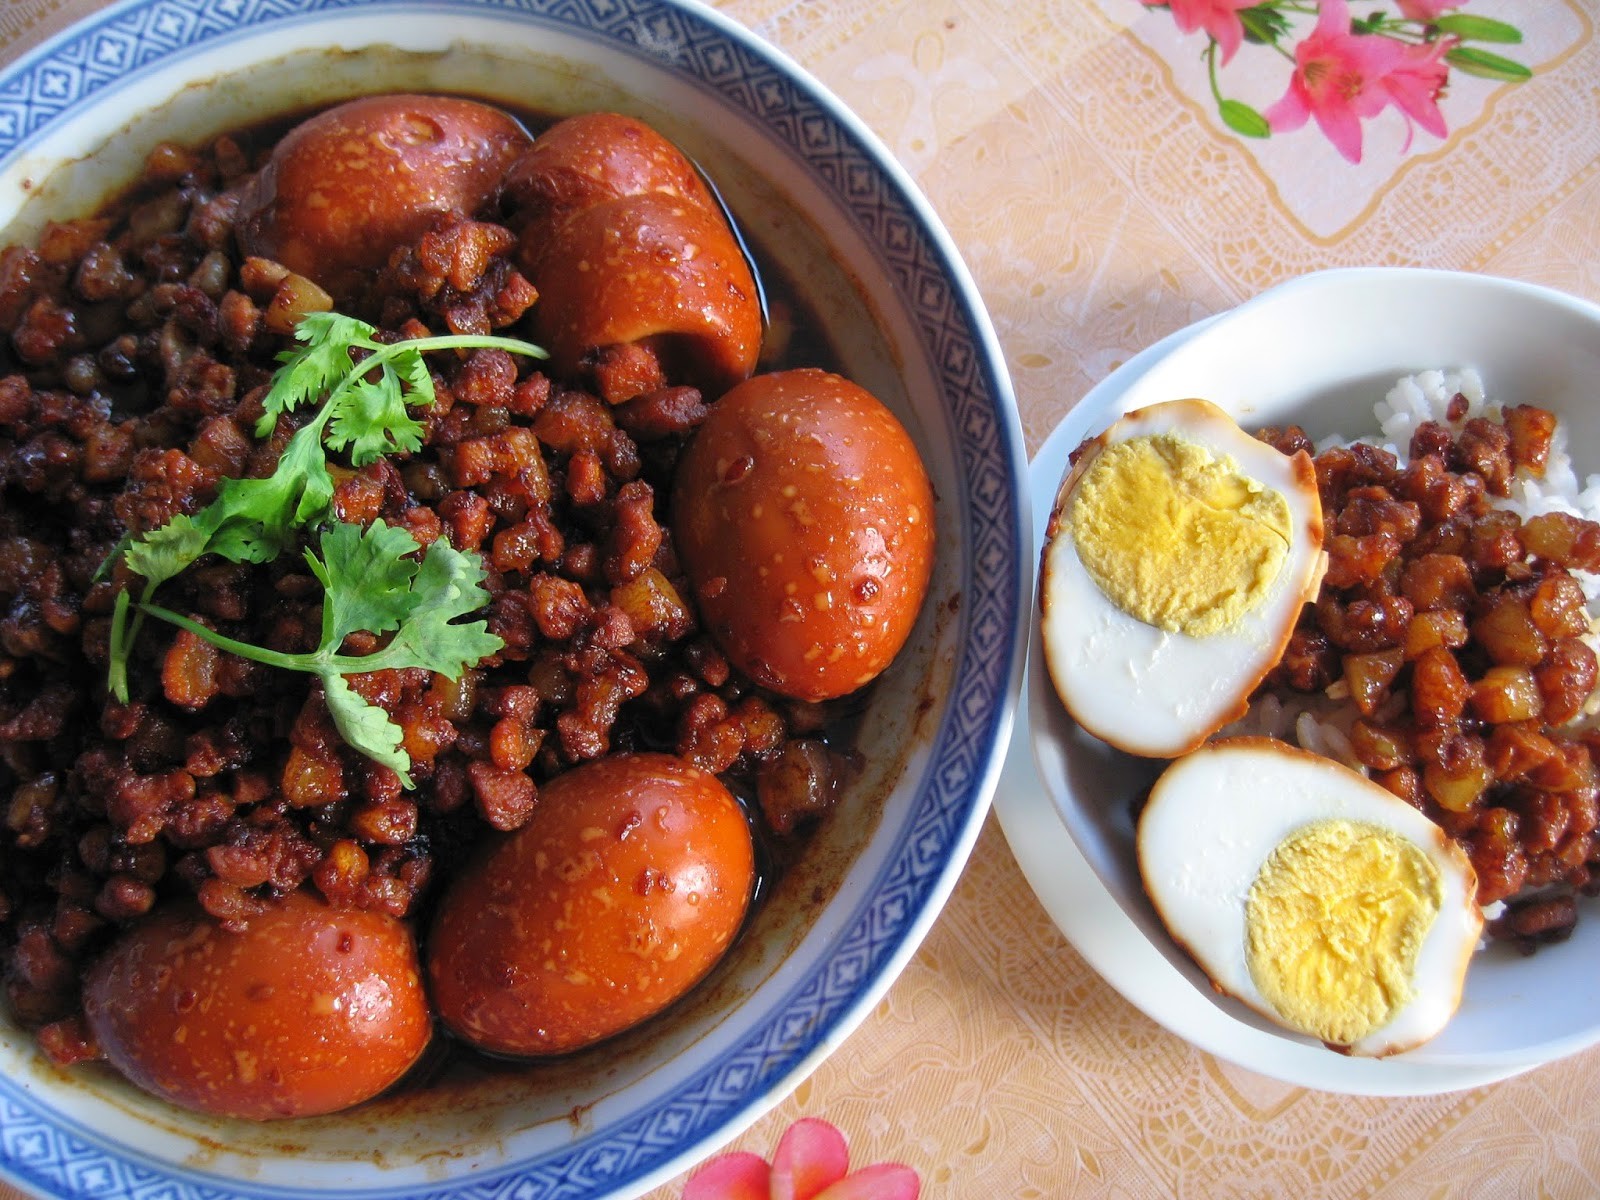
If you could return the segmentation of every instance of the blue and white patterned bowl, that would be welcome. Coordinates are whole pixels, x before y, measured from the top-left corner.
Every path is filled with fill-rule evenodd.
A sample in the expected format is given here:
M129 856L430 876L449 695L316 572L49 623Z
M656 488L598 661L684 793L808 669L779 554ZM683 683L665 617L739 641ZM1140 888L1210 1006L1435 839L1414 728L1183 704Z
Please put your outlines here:
M51 217L79 215L136 171L155 140L201 139L254 118L377 89L471 92L557 113L606 107L640 114L677 140L708 170L745 227L821 311L847 372L894 407L916 437L938 494L938 559L930 601L908 648L877 692L862 733L868 775L727 963L688 1005L602 1051L545 1067L491 1074L333 1117L266 1126L202 1119L154 1102L96 1067L60 1073L41 1061L27 1036L0 1019L0 1175L33 1192L60 1197L292 1197L304 1195L563 1198L635 1195L687 1168L773 1105L840 1043L885 992L946 900L987 811L1014 712L1030 598L1026 465L1013 399L992 329L956 250L912 184L865 128L794 64L709 9L662 0L124 0L0 72L0 241L26 239Z

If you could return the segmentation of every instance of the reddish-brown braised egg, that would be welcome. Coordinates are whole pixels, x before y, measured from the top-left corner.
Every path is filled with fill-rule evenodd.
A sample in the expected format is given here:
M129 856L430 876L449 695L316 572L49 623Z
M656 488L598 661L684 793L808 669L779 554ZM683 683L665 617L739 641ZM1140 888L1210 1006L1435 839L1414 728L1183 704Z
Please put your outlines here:
M280 140L267 163L244 190L236 232L244 254L271 259L317 283L339 300L358 295L369 274L384 266L395 247L412 245L443 216L477 216L496 198L507 170L531 140L516 119L494 107L458 98L399 94L361 98L337 106L302 122Z
M138 1086L183 1107L212 1114L257 1120L334 1113L378 1094L401 1077L427 1046L432 1028L415 943L407 926L384 913L335 910L311 893L294 893L232 933L196 906L187 903L160 910L124 934L88 972L83 1002L90 1029L112 1065Z
M758 682L785 695L812 702L842 696L863 686L889 665L908 637L928 589L934 554L934 500L925 468L906 430L878 399L841 377L812 368L753 377L718 400L679 463L672 496L673 535L707 629L732 661Z
M740 806L715 776L672 756L652 753L615 754L572 769L543 787L533 817L512 835L496 841L458 878L442 902L429 939L428 974L436 1009L445 1024L467 1042L486 1051L513 1056L544 1056L574 1051L608 1038L660 1012L699 981L724 954L742 923L754 880L754 852L748 822Z
M751 374L760 354L763 323L759 291L737 236L692 163L672 143L640 121L616 114L599 113L569 118L544 131L508 174L506 193L520 227L519 261L541 296L532 313L538 340L549 350L554 370L567 376L577 372L596 354L614 346L642 346L653 352L671 375L685 377L714 396Z
M758 296L750 271L720 212L658 191L607 201L572 216L560 226L559 238L529 271L540 297L533 313L538 339L550 352L554 369L568 375L576 373L596 350L617 345L644 344L652 349L670 374L684 376L714 395L749 375L761 350L761 321Z
M508 202L528 222L524 252L535 260L560 223L576 212L625 196L656 192L707 207L716 203L693 165L672 143L642 121L618 113L598 112L569 117L546 129L512 167L504 185Z

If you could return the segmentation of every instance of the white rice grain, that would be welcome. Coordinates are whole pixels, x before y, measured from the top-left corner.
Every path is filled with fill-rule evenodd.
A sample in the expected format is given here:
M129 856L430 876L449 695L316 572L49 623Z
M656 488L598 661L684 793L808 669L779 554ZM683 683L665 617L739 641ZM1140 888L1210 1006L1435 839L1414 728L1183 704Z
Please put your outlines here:
M1411 439L1419 425L1430 420L1458 425L1466 420L1485 415L1498 415L1498 409L1491 410L1486 405L1482 378L1475 369L1468 367L1457 371L1429 370L1400 379L1374 408L1382 445L1396 455L1402 465L1407 464ZM1466 399L1468 409L1460 422L1448 422L1448 409L1458 393Z

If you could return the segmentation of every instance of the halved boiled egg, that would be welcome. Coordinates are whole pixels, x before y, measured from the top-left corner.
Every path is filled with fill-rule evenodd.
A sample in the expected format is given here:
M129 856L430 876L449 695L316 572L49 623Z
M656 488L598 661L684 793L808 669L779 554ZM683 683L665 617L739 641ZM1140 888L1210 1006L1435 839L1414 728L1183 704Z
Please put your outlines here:
M1460 847L1423 814L1358 772L1272 739L1245 737L1218 740L1174 762L1157 781L1138 820L1137 855L1144 886L1165 926L1217 988L1280 1024L1352 1055L1381 1057L1414 1047L1437 1034L1454 1014L1482 926L1473 867Z
M1118 749L1143 756L1170 757L1185 752L1245 711L1252 691L1281 658L1304 602L1315 597L1325 565L1321 508L1313 466L1305 452L1289 456L1245 433L1223 410L1203 400L1180 400L1138 409L1078 449L1049 521L1041 569L1041 618L1045 658L1054 687L1078 724Z

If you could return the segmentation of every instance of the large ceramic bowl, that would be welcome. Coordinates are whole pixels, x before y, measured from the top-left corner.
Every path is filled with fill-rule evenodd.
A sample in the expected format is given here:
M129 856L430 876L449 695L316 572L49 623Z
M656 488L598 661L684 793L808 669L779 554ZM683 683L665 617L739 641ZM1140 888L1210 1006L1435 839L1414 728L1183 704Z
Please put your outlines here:
M710 175L767 262L796 282L831 334L844 371L886 400L913 433L936 486L938 538L933 590L908 647L876 690L859 737L866 773L730 957L686 1005L602 1050L540 1068L495 1070L430 1091L376 1101L343 1116L264 1126L200 1119L148 1099L96 1067L57 1073L14 1026L0 1023L0 1174L27 1189L56 1196L499 1196L572 1198L634 1195L690 1166L779 1100L850 1032L888 988L945 901L987 811L1016 704L1028 607L1025 461L1013 400L990 325L957 253L908 178L859 122L781 55L708 9L657 0L184 0L126 0L22 59L0 75L0 226L6 242L28 237L50 217L83 213L136 170L157 139L202 139L261 116L376 90L469 92L556 114L609 107L643 116L679 142Z
M1163 400L1199 395L1220 404L1247 428L1298 423L1314 438L1369 435L1377 431L1373 407L1399 377L1429 368L1477 367L1492 403L1529 403L1552 408L1565 422L1579 479L1600 470L1600 413L1594 383L1600 368L1600 306L1540 287L1478 275L1400 269L1324 271L1282 285L1139 356L1088 396L1043 446L1032 465L1036 534L1041 534L1071 450L1124 413ZM1025 714L1037 775L1074 844L1046 878L1031 844L1018 853L1058 920L1105 976L1153 1018L1223 1057L1287 1082L1352 1093L1403 1094L1454 1090L1517 1073L1600 1041L1600 907L1582 904L1575 936L1525 959L1501 943L1480 952L1470 968L1460 1009L1442 1034L1417 1049L1383 1060L1346 1058L1271 1024L1218 993L1164 930L1141 886L1134 853L1134 805L1164 765L1113 751L1072 724L1048 681L1035 628ZM1002 808L1001 816L1015 839L1038 817ZM1061 879L1071 875L1082 898L1068 905Z

